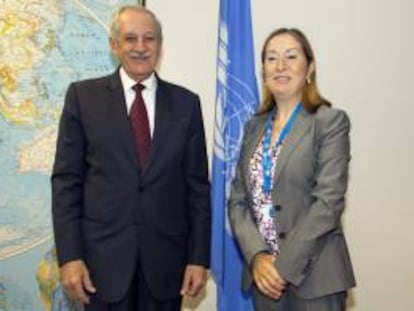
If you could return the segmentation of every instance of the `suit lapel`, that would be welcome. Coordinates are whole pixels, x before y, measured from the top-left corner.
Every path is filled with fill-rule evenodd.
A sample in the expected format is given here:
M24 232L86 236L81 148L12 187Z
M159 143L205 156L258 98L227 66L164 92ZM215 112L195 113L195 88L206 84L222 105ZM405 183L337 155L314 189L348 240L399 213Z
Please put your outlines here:
M157 77L157 89L156 94L154 131L150 151L147 167L144 169L143 176L145 176L151 168L162 150L161 149L168 136L168 129L170 125L171 112L170 110L168 90L165 84L162 80Z
M248 135L252 139L247 139L245 152L243 157L244 169L245 176L248 176L249 164L252 157L257 147L261 140L266 126L266 122L268 117L270 113L274 113L273 110L270 112L260 116L256 116L256 122L252 123L252 128L249 133L245 133L244 135Z
M257 121L253 126L252 130L248 135L253 138L247 142L246 151L246 155L244 156L248 159L251 159L256 148L262 138L264 131L266 127L266 121L268 117L269 114L265 114L257 117Z
M276 181L287 162L291 154L291 153L295 151L297 146L304 134L308 131L310 124L310 119L309 114L306 110L302 109L297 118L290 132L285 139L282 146L277 162L274 175L274 186L276 183Z
M109 77L107 87L109 94L107 104L108 115L110 118L112 123L110 125L114 132L117 133L122 141L120 145L125 146L127 157L138 167L139 167L136 156L136 153L134 144L133 135L128 117L123 89L119 74L119 70L118 70Z

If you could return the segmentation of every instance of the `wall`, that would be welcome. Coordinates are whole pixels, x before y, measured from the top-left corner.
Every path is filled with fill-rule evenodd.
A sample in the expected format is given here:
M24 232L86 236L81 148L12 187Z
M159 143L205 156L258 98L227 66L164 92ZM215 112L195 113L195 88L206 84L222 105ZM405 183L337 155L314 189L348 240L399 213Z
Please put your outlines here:
M260 50L262 41L272 29L283 26L293 26L301 28L307 34L315 49L319 82L321 92L337 106L348 111L352 121L352 160L347 209L343 219L359 286L351 293L349 301L351 311L389 310L404 311L414 310L414 269L411 261L414 256L413 242L409 242L409 229L414 218L414 201L411 192L414 169L414 132L412 92L414 77L414 48L413 37L414 21L411 17L414 10L414 2L407 0L383 1L368 0L330 1L318 0L308 1L292 0L288 1L254 0L252 4L256 51ZM187 86L200 94L202 101L210 154L211 154L215 97L215 66L216 60L218 0L201 1L181 0L173 1L147 0L147 6L155 12L163 23L165 36L163 64L160 72L163 77ZM215 293L214 284L211 279L203 300L188 302L186 310L215 310Z

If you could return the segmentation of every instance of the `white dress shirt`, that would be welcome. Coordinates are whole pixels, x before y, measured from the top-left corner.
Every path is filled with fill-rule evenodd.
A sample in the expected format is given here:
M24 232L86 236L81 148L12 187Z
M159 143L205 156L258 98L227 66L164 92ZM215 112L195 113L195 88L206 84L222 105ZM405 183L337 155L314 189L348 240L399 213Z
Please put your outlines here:
M142 91L142 95L146 108L148 116L151 138L153 135L155 119L155 104L156 98L157 80L153 72L148 78L140 82L140 83L146 87ZM132 88L138 83L131 78L130 78L122 66L119 71L125 97L126 103L126 107L128 115L129 115L133 102L135 98L136 94L135 90Z

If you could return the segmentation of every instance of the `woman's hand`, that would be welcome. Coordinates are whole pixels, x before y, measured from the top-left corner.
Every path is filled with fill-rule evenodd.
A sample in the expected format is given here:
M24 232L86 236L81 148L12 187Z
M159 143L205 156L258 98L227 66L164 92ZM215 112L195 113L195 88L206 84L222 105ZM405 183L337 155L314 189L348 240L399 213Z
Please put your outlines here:
M253 260L252 265L252 272L254 280L258 289L265 295L273 299L279 299L282 295L286 285L286 281L280 275L275 267L276 257L270 254L265 252L261 252L256 255Z

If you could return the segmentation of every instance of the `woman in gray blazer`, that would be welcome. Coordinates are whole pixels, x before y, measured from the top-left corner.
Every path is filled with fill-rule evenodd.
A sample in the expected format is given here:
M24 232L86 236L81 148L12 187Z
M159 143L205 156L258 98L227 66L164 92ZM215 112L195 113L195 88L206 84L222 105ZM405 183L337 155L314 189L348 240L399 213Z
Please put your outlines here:
M331 104L320 95L317 88L314 55L309 42L300 30L283 28L272 32L266 40L262 51L263 101L258 112L246 125L240 158L229 199L229 215L234 234L239 244L245 260L245 269L243 277L243 288L247 289L252 283L256 310L301 311L328 311L345 310L346 291L356 284L340 220L344 207L348 176L348 165L350 158L350 146L349 137L350 123L346 112L331 108Z

